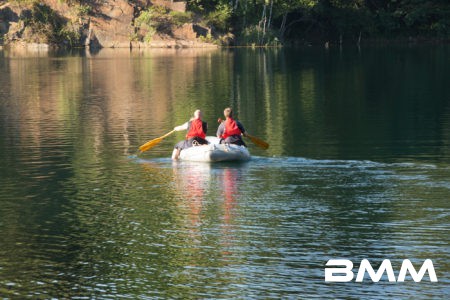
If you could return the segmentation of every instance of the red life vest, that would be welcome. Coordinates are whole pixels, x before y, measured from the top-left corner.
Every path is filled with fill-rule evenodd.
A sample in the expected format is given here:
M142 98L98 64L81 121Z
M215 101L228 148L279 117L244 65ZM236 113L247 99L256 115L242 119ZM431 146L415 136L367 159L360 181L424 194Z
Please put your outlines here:
M241 130L239 129L235 120L229 117L225 122L225 128L224 132L221 137L221 138L225 139L230 136L235 135L241 135Z
M191 121L189 130L186 136L186 139L194 138L195 137L199 137L205 139L206 137L206 135L204 131L203 130L203 124L202 120L198 119L194 119L196 120Z

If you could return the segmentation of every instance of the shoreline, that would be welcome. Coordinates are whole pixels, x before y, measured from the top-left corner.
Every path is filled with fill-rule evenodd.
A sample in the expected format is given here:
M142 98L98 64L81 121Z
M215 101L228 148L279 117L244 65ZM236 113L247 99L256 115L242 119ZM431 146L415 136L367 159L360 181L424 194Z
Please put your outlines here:
M286 39L281 42L277 37L262 41L258 40L254 43L237 33L233 34L230 30L223 33L215 32L209 27L194 20L178 24L173 18L165 19L164 28L157 30L156 25L147 24L144 17L150 17L149 4L143 6L123 0L118 0L116 6L112 6L107 2L98 4L94 9L89 6L72 5L55 0L46 0L41 3L33 2L23 6L16 3L5 3L0 6L0 49L22 49L41 52L57 49L64 49L68 50L81 48L88 49L92 52L110 48L115 49L150 49L154 48L167 49L200 48L267 48L313 47L336 48L354 46L390 45L449 44L450 40L449 36L408 35L407 33L399 33L394 37L385 37L381 35L369 37L364 32L352 38L347 34L347 40L341 34L340 39L325 37L314 33L298 35L294 41ZM159 17L169 15L170 8L161 15L155 13ZM186 6L179 13L186 17ZM161 7L159 2L155 7Z
M282 49L305 48L315 48L334 49L360 47L395 46L416 46L445 45L450 44L450 40L446 39L424 39L369 39L359 44L346 42L341 44L335 43L326 43L321 44L317 43L294 42L276 46L272 45L219 45L195 41L181 40L169 40L150 43L134 42L130 42L129 47L92 47L86 46L70 47L55 45L44 43L30 43L22 41L18 41L13 43L0 45L0 51L26 51L24 52L46 53L58 51L70 51L83 50L93 54L105 50L137 51L154 49L165 50L175 50L188 49L192 50L199 49L266 49Z
M19 49L31 51L51 51L83 49L93 52L97 52L103 49L127 49L131 50L140 49L200 49L204 48L217 49L251 48L266 49L294 48L315 47L322 47L326 49L347 47L376 46L394 46L441 45L450 44L450 38L441 38L418 36L414 37L410 36L401 36L393 38L376 37L363 39L359 42L346 40L342 42L338 41L309 41L305 39L288 41L274 45L257 45L253 44L247 45L230 45L207 42L197 38L193 39L181 39L159 38L149 42L135 41L122 42L118 41L112 41L110 46L92 46L88 44L81 44L73 46L69 46L65 44L48 43L28 42L20 39L9 43L0 43L0 50L14 50Z

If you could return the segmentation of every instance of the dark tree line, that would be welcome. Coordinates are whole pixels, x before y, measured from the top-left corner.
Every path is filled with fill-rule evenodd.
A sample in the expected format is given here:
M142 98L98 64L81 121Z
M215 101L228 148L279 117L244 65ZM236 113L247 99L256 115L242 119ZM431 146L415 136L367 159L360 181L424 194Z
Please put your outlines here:
M278 41L332 42L353 41L358 42L362 39L385 38L419 38L448 39L450 35L450 0L445 0L189 0L188 9L203 15L209 25L219 32L226 32L230 31L235 34L241 43L269 44Z

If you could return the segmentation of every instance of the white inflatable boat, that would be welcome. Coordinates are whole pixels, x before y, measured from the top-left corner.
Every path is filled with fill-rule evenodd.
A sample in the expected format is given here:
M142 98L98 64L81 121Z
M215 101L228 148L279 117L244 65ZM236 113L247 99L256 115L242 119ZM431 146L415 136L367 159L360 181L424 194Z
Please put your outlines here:
M219 144L220 138L209 136L205 139L207 139L209 143L208 145L203 145L195 146L182 150L180 153L179 159L185 161L212 162L237 161L247 161L251 159L250 153L246 147L232 144Z

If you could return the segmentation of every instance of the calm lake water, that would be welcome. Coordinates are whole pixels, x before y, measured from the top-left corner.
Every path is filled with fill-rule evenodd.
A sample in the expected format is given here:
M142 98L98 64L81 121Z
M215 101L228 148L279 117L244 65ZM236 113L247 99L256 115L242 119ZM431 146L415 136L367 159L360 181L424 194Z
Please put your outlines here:
M113 51L43 54L0 51L0 294L1 298L146 299L311 299L449 299L450 290L450 46L376 48L262 50L258 49ZM214 135L224 108L230 105L249 133L271 143L266 152L247 141L253 160L243 164L172 163L169 158L174 144L185 136L182 131L170 136L154 148L142 154L136 153L139 145L164 134L188 120L195 109L200 108L209 124L209 134ZM330 283L324 280L325 265L329 259L350 259L354 264L355 279L360 261L368 258L376 270L384 259L390 259L397 277L403 259L410 259L418 271L425 259L431 259L439 282L430 282L427 272L419 284L407 276L405 283L390 283L385 276L376 284L366 276L364 282Z

